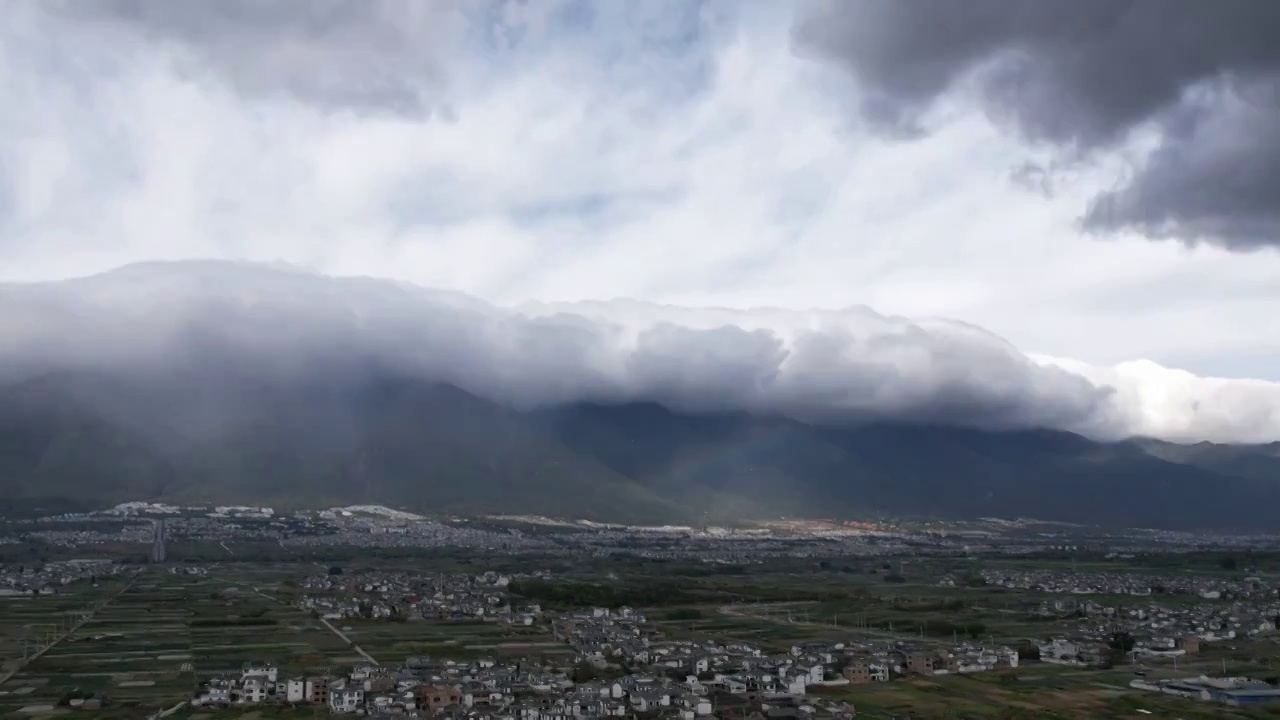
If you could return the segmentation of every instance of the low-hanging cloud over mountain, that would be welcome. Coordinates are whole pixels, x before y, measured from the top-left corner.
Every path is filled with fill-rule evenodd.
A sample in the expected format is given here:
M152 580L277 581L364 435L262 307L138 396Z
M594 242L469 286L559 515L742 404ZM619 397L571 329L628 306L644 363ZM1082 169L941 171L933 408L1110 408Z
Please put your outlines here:
M1109 438L1134 433L1186 440L1277 439L1280 252L1232 253L1274 242L1277 219L1274 89L1274 11L1270 2L965 2L962 14L936 3L565 0L226 0L15 0L0 27L0 282L61 281L143 261L204 259L298 263L332 276L394 278L420 287L243 266L144 266L62 285L0 286L0 376L41 373L53 363L138 368L149 360L298 376L373 362L411 369L520 407L583 399L653 399L686 408L742 408L825 421L890 417L1011 427L1047 425ZM852 308L838 311L689 310L637 302L531 305L617 296L682 306ZM1201 241L1193 248L1151 242L1135 231ZM1117 229L1105 243L1077 231L1083 213L1093 229ZM944 315L981 325L916 319Z
M693 309L629 301L527 305L505 309L463 295L368 278L335 278L292 269L230 263L141 264L89 278L61 282L0 285L0 360L9 381L63 367L106 371L198 362L228 374L247 367L252 372L304 376L339 367L381 366L456 385L499 402L524 408L583 401L655 401L678 410L777 413L817 422L894 419L1000 428L1058 427L1101 438L1141 435L1184 441L1254 442L1280 440L1280 383L1198 378L1142 361L1103 369L1069 361L1028 355L981 328L950 320L888 317L864 307L813 311Z
M861 112L876 125L897 133L928 133L927 117L945 96L976 102L998 123L1029 140L1059 148L1067 158L1088 158L1097 151L1132 150L1131 176L1118 187L1096 194L1082 217L1084 227L1104 231L1131 229L1152 237L1211 242L1238 250L1280 245L1280 3L1255 0L1074 0L1067 2L989 0L943 3L890 0L831 0L817 3L795 26L795 40L801 51L836 61L857 79Z

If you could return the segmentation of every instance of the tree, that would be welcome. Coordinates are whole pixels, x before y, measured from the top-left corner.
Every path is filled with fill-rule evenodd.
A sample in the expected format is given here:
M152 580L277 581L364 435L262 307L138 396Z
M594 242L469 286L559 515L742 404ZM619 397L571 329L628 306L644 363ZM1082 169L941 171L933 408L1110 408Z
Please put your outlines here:
M328 570L328 574L332 576L333 575L339 575L343 574L343 569L339 566L331 566Z
M583 662L577 662L574 667L570 678L576 683L585 683L600 679L600 674L595 668L588 664Z
M1136 646L1136 641L1130 633L1121 631L1114 633L1108 644L1112 649L1118 650L1122 653L1128 653Z
M1238 564L1236 558L1232 556L1225 556L1220 559L1220 566L1224 569L1230 571L1236 570Z

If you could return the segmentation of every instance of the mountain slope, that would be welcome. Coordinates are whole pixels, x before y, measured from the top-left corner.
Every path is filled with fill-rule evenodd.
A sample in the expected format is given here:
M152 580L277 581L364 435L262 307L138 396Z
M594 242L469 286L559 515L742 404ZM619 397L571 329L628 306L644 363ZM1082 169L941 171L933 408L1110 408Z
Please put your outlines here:
M1216 446L1222 454L1248 458L1247 472L1233 472L1239 464L1171 462L1158 454L1172 454L1179 446L1150 442L1097 443L1072 434L1052 431L990 432L962 428L881 423L841 427L818 427L783 419L730 415L683 416L650 405L581 405L542 413L542 419L563 443L665 493L688 487L693 498L723 493L742 496L771 515L788 514L834 516L875 513L937 517L1019 516L1101 525L1256 530L1280 528L1272 510L1280 500L1280 460L1262 448Z
M256 382L178 375L123 382L62 373L0 389L0 491L6 497L81 497L108 503L139 499L311 506L357 502L380 502L431 511L528 512L636 522L663 522L684 517L684 509L608 468L573 453L541 433L523 416L452 387L374 373L359 381L329 378L290 383Z
M306 506L372 502L428 511L535 513L625 522L664 523L788 516L846 517L885 514L928 517L1018 516L1092 524L1193 529L1273 530L1280 526L1272 510L1280 500L1280 462L1274 447L1178 446L1148 441L1101 443L1053 431L993 432L949 427L888 424L831 427L747 414L681 414L653 404L565 406L533 413L516 412L447 385L429 383L370 368L344 367L283 381L247 368L217 374L203 366L139 376L62 372L0 388L0 492L6 498L71 498L109 503L137 499Z
M110 498L163 496L175 474L165 457L142 437L97 408L78 399L69 377L51 376L0 389L0 493L7 499L30 497L78 499L94 495L99 488Z

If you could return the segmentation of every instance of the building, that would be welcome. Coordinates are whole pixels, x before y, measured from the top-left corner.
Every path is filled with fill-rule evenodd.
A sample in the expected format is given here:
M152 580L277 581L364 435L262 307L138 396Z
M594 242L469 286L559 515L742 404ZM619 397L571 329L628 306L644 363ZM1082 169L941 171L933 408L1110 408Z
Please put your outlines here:
M329 704L329 679L325 677L313 677L306 680L306 694L307 702L324 705Z
M332 691L329 696L329 704L331 712L339 714L353 713L363 709L364 697L364 692L360 689L346 688Z
M458 688L445 685L421 685L413 688L414 696L420 707L425 707L433 712L461 703L461 694Z
M850 684L866 684L872 682L886 682L889 678L889 671L886 665L865 660L854 660L845 670L843 674Z
M922 651L908 653L905 665L908 673L928 675L943 673L954 670L949 658L942 657L932 652Z

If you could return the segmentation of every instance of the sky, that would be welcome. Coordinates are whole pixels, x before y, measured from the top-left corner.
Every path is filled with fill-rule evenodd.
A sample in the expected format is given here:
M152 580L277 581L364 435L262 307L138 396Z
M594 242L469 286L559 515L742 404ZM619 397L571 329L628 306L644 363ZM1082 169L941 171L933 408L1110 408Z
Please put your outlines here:
M1231 414L1250 403L1228 433L1158 424L1141 429L1185 439L1280 439L1280 297L1280 5L1249 0L1080 0L1070 3L975 0L956 5L894 0L643 0L316 0L307 3L258 0L14 0L0 33L0 282L35 282L86 276L135 262L202 258L283 263L329 275L379 277L464 293L512 309L619 298L687 308L775 308L803 314L866 307L887 318L949 318L988 330L1041 365L1064 368L1134 399L1142 412L1171 401L1187 413Z

